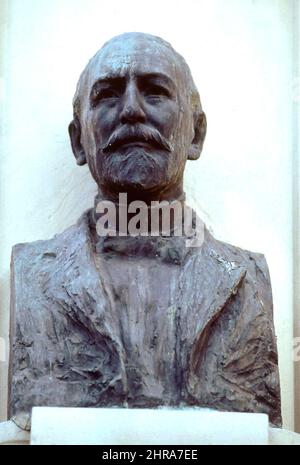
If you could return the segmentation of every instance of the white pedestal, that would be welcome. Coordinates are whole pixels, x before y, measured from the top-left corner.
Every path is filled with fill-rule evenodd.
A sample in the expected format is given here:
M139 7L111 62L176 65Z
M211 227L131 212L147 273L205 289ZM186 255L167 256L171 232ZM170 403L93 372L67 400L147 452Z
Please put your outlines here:
M7 444L21 445L26 444L39 445L79 444L94 445L198 445L239 444L300 445L300 435L283 429L275 428L268 428L267 416L261 414L233 413L210 411L203 409L150 409L117 409L51 408L33 408L32 427L31 434L21 429L12 421L0 422L0 445Z
M121 445L171 445L250 444L268 445L268 416L263 414L220 412L197 409L132 409L110 408L43 408L33 408L32 419L31 444L35 445L56 444Z

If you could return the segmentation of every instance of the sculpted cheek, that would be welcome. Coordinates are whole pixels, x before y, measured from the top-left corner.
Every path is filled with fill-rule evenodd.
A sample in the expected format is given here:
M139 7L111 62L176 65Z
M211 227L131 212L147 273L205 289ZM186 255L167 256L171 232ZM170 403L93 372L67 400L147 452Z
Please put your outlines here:
M179 126L178 126L180 115L179 109L177 105L172 103L168 103L163 105L157 109L156 122L156 127L161 131L163 135L169 139L173 139L176 133Z
M100 143L107 139L107 138L111 133L115 129L117 121L117 109L108 109L104 108L95 115L93 124L95 133L96 133Z

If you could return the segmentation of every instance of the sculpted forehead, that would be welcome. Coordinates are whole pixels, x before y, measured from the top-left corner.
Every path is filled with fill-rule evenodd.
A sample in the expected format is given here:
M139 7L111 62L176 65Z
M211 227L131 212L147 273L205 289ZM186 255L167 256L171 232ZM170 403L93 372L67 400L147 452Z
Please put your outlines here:
M135 34L122 36L113 39L109 42L93 57L88 66L88 85L91 86L94 80L106 75L118 75L122 76L131 73L135 74L144 73L164 73L175 82L178 81L178 70L179 64L174 51L162 42L151 36Z

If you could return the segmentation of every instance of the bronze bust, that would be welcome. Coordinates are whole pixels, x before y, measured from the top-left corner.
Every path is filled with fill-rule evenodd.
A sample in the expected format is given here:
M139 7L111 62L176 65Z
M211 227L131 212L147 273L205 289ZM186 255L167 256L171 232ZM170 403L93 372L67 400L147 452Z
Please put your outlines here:
M94 208L85 212L76 224L49 240L15 245L12 254L11 313L11 354L10 361L9 414L21 427L28 427L22 419L30 414L32 406L121 406L125 407L200 406L219 410L268 413L271 424L281 426L280 393L276 341L273 322L272 297L268 269L264 256L218 241L203 226L203 239L198 246L186 247L187 234L176 235L173 228L170 233L147 234L125 235L117 221L114 234L98 235L97 221L104 217L97 204L104 202L120 211L120 193L130 202L142 201L147 207L147 220L154 202L176 202L184 206L183 176L186 160L197 160L201 152L206 132L206 120L197 90L186 62L168 43L157 37L141 33L127 33L109 40L91 59L80 78L74 99L74 118L69 127L72 148L78 165L87 163L99 189Z

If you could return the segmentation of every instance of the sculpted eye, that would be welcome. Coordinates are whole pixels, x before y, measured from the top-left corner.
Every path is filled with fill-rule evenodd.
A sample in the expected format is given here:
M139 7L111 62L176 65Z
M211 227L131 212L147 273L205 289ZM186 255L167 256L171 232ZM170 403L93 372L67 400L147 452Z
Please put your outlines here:
M119 96L118 92L115 90L111 88L104 88L102 89L95 89L92 93L91 98L91 102L92 106L96 105L100 102L105 100L112 101L118 98Z
M154 85L149 85L144 89L144 93L146 97L152 98L154 99L158 99L166 97L166 98L170 97L170 93L166 88L159 85L156 85L152 84Z

